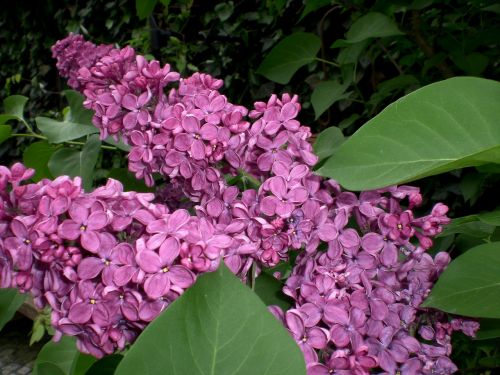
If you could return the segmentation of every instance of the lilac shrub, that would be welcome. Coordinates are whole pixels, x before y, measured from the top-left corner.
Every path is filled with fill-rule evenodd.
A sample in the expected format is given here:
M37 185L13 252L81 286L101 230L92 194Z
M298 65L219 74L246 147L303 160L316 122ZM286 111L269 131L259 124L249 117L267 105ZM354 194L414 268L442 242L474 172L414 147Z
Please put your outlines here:
M251 268L255 273L288 260L291 250L298 253L290 276L285 277L283 292L295 302L288 312L271 305L270 310L282 321L303 352L309 374L367 374L371 372L394 374L450 374L457 370L451 359L451 333L458 330L473 337L479 324L420 306L450 259L447 253L427 254L433 239L449 221L446 205L436 204L429 214L418 218L412 210L423 202L417 187L399 186L356 194L343 191L335 181L323 179L311 170L318 160L310 144L311 130L296 119L301 109L297 96L273 94L267 102L255 102L253 110L231 103L220 91L224 82L201 72L184 79L167 65L145 59L129 47L96 46L72 34L52 48L61 75L85 96L85 106L95 112L93 120L103 138L112 136L132 146L128 156L128 169L150 186L155 186L154 174L162 175L166 183L153 194L124 192L120 183L114 180L90 193L83 192L79 178L62 177L33 184L22 184L33 173L19 164L0 170L0 248L1 286L32 292L38 307L50 305L57 339L62 334L77 336L79 349L98 357L124 348L164 309L194 283L198 274L215 270L222 261L245 282ZM230 176L252 181L254 188L242 189L229 183Z

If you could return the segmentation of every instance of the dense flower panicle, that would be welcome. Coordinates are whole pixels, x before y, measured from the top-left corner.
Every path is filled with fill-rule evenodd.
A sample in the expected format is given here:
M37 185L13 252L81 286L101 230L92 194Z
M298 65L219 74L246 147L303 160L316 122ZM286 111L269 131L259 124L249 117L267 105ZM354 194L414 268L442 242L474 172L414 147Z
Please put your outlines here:
M15 287L24 292L31 292L38 308L48 305L52 308L52 322L58 334L70 334L77 337L80 350L99 357L123 348L135 339L142 329L186 289L194 283L197 275L217 268L224 249L231 245L232 239L225 234L216 234L211 224L191 215L184 209L170 210L164 205L153 203L154 195L149 193L124 192L121 183L110 179L107 185L87 194L82 190L80 178L59 177L53 181L43 180L36 184L23 184L34 172L16 163L11 169L0 167L1 233L0 237L1 287Z
M283 292L295 301L292 309L284 312L274 305L270 311L281 320L304 353L309 374L367 374L374 371L390 374L450 374L457 369L450 360L452 332L459 330L472 337L479 324L419 307L450 260L448 253L438 253L434 258L425 252L432 246L432 240L449 221L446 205L437 204L427 216L417 217L412 210L423 202L417 187L401 186L359 193L344 192L336 182L316 176L311 169L317 161L310 142L311 130L296 120L301 108L296 95L272 95L267 102L256 102L252 110L231 103L220 91L224 81L199 72L185 78L156 61L148 61L129 47L96 46L72 34L52 48L62 75L69 78L69 85L85 94L85 106L95 112L93 120L104 138L111 135L130 145L129 170L152 187L157 173L165 177L166 184L154 194L124 192L120 183L113 180L89 194L82 191L80 180L62 177L33 184L21 184L34 173L19 164L0 168L0 287L14 287L33 293L37 306L50 305L57 338L62 334L77 335L79 350L100 357L132 342L146 325L189 287L200 273L214 271L222 261L244 281L250 269L255 272L288 259L290 251L299 251L291 275L287 276ZM229 175L237 178L239 185L231 186Z

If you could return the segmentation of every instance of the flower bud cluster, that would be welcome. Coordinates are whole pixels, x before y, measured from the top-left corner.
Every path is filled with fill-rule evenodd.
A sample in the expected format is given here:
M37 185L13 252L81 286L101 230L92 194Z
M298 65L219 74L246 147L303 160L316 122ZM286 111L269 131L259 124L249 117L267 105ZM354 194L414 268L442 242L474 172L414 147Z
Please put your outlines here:
M296 304L285 313L275 306L270 309L282 321L303 351L310 374L367 374L373 370L393 374L450 374L457 369L449 358L451 332L458 330L472 336L478 328L477 322L449 318L447 314L419 307L450 260L448 253L427 254L433 239L449 221L446 205L436 204L429 215L416 217L412 210L423 202L417 187L401 186L355 194L343 191L335 181L323 179L311 171L317 159L312 150L310 129L296 119L301 108L296 95L273 96L266 102L256 102L252 110L231 103L219 91L224 82L199 72L185 79L156 61L148 61L128 47L95 46L72 34L52 48L62 75L68 77L70 85L85 94L85 106L95 112L93 121L104 137L111 135L131 145L128 168L152 187L154 172L162 175L167 183L155 194L124 193L116 180L90 194L82 193L78 179L61 178L36 184L20 185L30 175L20 164L0 172L2 200L0 224L5 230L0 238L1 286L14 286L33 293L39 306L50 303L57 332L78 336L81 350L98 356L130 343L145 325L195 281L196 274L215 270L222 259L243 281L253 264L258 271L288 260L290 251L300 251L283 290ZM236 175L240 185L228 183ZM197 212L191 217L186 209Z

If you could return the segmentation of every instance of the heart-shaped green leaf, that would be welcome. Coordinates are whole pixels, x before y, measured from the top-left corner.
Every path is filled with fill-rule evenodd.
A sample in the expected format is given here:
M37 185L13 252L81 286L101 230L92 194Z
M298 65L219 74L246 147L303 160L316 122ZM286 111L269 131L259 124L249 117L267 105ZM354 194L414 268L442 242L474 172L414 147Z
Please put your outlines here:
M325 81L318 84L311 96L311 102L313 106L315 113L316 120L332 105L336 102L343 99L347 98L350 94L345 92L349 84L341 84L336 81Z
M147 327L124 357L117 370L115 375L151 375L156 374L171 375L178 374L201 375L219 375L223 374L240 375L286 375L305 374L305 367L303 355L291 336L277 319L269 313L259 297L237 279L225 266L221 265L216 272L202 275L193 287L188 290Z
M16 289L12 289L0 289L0 332L5 325L11 320L17 310L23 303L27 295L19 294Z
M72 90L64 90L62 93L66 98L68 102L70 109L68 116L68 121L70 122L88 125L92 124L93 111L86 109L83 105L84 98L79 92Z
M44 117L36 117L35 120L39 129L47 138L50 143L60 143L76 139L88 135L98 133L98 129L92 125L78 123L67 121L59 121Z
M454 314L475 317L500 319L500 242L492 242L472 248L453 260L437 281L430 294L423 304L424 307L431 307Z
M32 374L35 375L58 375L62 374L67 375L83 375L96 359L88 355L83 354L79 352L76 346L76 338L68 336L63 336L59 342L50 341L43 346L35 361Z
M319 38L315 34L301 32L297 32L285 38L276 45L266 57L257 70L258 73L273 81L283 84L288 83L297 70L303 66L313 61L320 49L321 43Z
M59 146L51 145L45 141L41 141L30 144L25 150L23 154L23 161L26 166L35 169L35 173L33 177L32 176L33 181L37 182L44 178L52 178L48 165L50 159Z
M99 153L101 143L97 135L92 135L80 151L78 148L63 148L56 151L51 157L48 163L48 168L54 177L64 175L68 175L72 177L79 176L82 178L84 189L89 192L92 186L94 169Z
M370 38L377 38L404 34L398 28L397 24L391 19L382 13L370 12L355 21L346 34L346 41L349 43L357 43Z
M0 125L0 144L10 137L10 136L12 133L12 127L8 125Z
M332 126L322 131L317 137L313 146L315 154L319 157L319 161L331 156L340 146L345 140L345 138L342 132L338 127Z
M500 163L500 127L498 121L500 117L500 83L491 80L469 77L457 77L429 85L413 92L391 104L378 115L368 122L344 143L338 150L317 172L322 175L336 180L348 190L368 190L406 182L460 168L491 163Z
M11 116L11 118L14 117L24 122L24 109L25 105L28 100L28 98L24 96L20 95L13 95L4 99L3 103L4 109L4 113Z

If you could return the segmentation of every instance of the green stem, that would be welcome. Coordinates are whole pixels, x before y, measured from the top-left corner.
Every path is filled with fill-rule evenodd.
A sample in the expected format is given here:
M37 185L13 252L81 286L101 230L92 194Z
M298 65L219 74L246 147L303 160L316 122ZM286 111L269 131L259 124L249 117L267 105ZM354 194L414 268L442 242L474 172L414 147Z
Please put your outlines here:
M11 136L24 137L30 137L42 139L47 140L47 138L41 135L39 135L35 133L14 133L16 134L11 134Z
M34 133L29 134L27 133L14 133L16 134L11 134L11 136L20 137L31 137L45 140L49 139L47 137ZM82 146L86 144L84 142L72 141L65 141L67 142L62 142L71 145L78 145ZM102 149L111 150L118 150L118 148L111 146L102 145L100 146Z
M255 281L256 279L255 274L256 269L255 262L253 262L251 267L251 271L250 286L252 290L255 290Z
M316 57L314 59L321 62L337 67L340 67L340 64L324 59Z
M84 142L72 141L67 141L63 143L66 143L72 145L85 145L85 143ZM113 146L108 146L102 145L100 146L102 149L113 150L117 150L119 149Z

